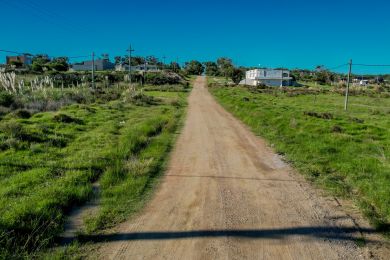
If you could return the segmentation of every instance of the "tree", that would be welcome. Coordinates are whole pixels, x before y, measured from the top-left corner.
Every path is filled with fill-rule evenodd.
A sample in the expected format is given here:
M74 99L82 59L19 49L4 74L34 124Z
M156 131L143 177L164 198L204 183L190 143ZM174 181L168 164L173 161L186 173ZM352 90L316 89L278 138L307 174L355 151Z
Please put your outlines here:
M140 56L134 56L136 57L132 57L131 62L133 67L134 66L141 65L145 64L145 58Z
M48 67L53 70L60 71L67 71L69 68L68 60L70 60L66 57L59 57L55 58L51 61L48 63Z
M315 67L315 71L318 72L320 72L324 70L325 70L325 66L323 65L318 65Z
M120 56L116 56L115 55L114 60L115 65L118 65L122 63L122 57Z
M231 76L233 71L234 67L230 58L222 57L217 59L217 64L219 69L220 75L222 75L227 78L227 77Z
M174 71L174 72L178 72L181 68L179 64L176 62L172 62L168 65L168 69Z
M37 54L39 55L35 55L32 59L32 70L39 72L42 72L44 67L49 67L48 63L50 62L48 55L44 54Z
M131 66L136 66L145 64L145 58L141 56L132 56L131 59ZM121 63L124 64L128 65L129 63L129 56L127 55L121 58Z
M193 60L189 62L186 62L185 65L185 70L188 74L193 75L201 75L204 71L204 66L199 61Z
M334 74L329 71L325 69L322 70L317 72L316 72L314 80L321 84L330 84L335 79Z
M205 67L205 72L207 76L218 76L219 74L218 66L215 62L209 61L203 63Z
M160 63L158 59L159 58L155 58L157 57L150 55L152 56L147 56L145 59L148 64L153 65L159 65Z
M235 84L239 84L242 79L244 78L245 74L243 69L237 68L233 68L231 74L231 78Z

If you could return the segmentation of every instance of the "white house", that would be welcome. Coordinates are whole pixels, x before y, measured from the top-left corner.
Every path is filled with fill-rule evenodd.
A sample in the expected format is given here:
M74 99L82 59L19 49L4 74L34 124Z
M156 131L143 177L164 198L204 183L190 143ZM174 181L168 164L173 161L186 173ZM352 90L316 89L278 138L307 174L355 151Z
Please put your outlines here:
M250 70L246 72L246 74L245 79L240 82L240 84L245 85L251 85L256 86L262 84L269 86L288 86L292 85L292 77L290 76L290 72L287 70L264 69L253 69L255 70Z

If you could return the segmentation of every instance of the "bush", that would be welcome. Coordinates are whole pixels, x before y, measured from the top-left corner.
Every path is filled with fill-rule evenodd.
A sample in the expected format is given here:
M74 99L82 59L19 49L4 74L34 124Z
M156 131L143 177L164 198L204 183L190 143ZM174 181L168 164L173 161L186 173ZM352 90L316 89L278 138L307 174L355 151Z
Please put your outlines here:
M15 114L16 117L24 119L27 119L31 117L31 115L30 111L22 109L17 109L19 110L16 110L14 114Z
M0 106L9 107L14 103L14 96L12 94L4 92L1 92L0 95Z
M169 85L178 84L182 82L183 80L178 74L174 73L158 72L160 73L147 73L145 76L145 82L146 84L159 85L164 85L168 84Z
M0 144L0 150L5 150L13 148L13 149L18 150L22 147L22 144L18 139L14 138L10 138L4 141L4 142Z

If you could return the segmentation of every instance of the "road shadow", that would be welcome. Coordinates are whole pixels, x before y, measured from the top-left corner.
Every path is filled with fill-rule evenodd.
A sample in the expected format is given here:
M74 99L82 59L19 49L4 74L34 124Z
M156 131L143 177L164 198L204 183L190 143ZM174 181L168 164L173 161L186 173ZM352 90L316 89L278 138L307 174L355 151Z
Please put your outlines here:
M248 239L269 239L282 240L291 237L297 236L305 238L315 238L325 240L351 241L355 242L362 240L362 234L369 234L376 233L375 229L351 227L352 228L328 227L315 226L313 227L296 227L272 229L255 229L233 230L206 230L184 231L167 231L145 232L138 232L120 233L97 235L84 235L79 237L79 241L85 243L90 243L123 241L156 240L172 240L198 238L209 238L230 237ZM369 241L365 240L365 242L378 242L376 241Z

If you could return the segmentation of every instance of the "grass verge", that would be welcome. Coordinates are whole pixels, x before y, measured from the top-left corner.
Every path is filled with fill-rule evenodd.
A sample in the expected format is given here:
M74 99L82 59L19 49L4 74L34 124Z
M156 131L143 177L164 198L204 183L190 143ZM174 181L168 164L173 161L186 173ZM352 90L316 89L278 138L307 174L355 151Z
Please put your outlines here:
M124 219L141 205L144 192L153 178L157 174L168 151L177 126L185 107L185 94L163 92L163 98L158 98L158 91L146 98L138 96L132 101L115 100L103 103L83 104L76 104L64 107L57 112L47 112L37 113L29 118L21 118L10 114L3 118L0 123L0 206L0 258L39 256L42 250L53 244L56 237L62 232L67 213L75 206L84 204L93 195L92 184L98 180L101 184L101 208L99 214L90 220L88 226L91 232L114 224Z

